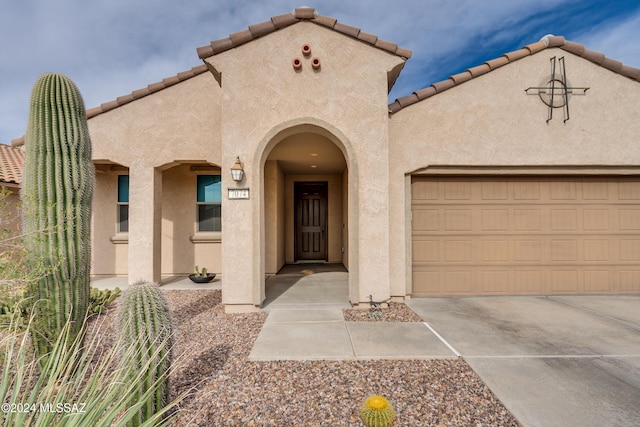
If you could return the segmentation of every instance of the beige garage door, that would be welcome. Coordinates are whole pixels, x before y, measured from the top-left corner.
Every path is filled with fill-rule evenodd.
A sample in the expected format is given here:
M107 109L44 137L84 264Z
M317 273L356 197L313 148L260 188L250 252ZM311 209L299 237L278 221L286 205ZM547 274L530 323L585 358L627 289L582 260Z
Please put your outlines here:
M432 177L412 177L412 238L413 296L448 295L563 294L621 294L640 293L640 179L621 177L544 177Z

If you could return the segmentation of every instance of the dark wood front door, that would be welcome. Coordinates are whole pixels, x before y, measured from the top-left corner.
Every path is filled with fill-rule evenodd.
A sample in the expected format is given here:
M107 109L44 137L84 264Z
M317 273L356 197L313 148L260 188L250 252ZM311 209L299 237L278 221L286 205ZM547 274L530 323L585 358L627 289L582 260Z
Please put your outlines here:
M296 230L295 235L296 260L327 260L327 197L328 187L327 182L294 182Z

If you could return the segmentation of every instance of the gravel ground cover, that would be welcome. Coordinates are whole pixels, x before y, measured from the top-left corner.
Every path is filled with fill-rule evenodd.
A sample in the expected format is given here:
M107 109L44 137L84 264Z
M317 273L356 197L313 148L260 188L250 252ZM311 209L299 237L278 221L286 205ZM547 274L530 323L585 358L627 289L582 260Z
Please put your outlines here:
M172 395L191 389L192 393L181 405L175 426L296 426L363 426L358 416L360 406L366 397L376 393L387 397L396 410L397 416L394 426L519 426L517 421L462 359L343 361L296 361L250 362L247 357L266 318L266 313L224 314L219 290L173 291L165 291L173 316L175 339L175 358L182 361L171 377ZM113 321L115 310L111 309L101 318L107 322ZM102 327L102 334L115 334L115 329ZM395 318L411 318L409 312ZM368 310L357 310L360 316ZM89 328L89 334L95 333L95 328Z
M346 321L357 321L378 322L382 321L389 322L422 322L422 319L412 310L405 304L392 302L391 302L384 308L362 309L343 309L343 315Z

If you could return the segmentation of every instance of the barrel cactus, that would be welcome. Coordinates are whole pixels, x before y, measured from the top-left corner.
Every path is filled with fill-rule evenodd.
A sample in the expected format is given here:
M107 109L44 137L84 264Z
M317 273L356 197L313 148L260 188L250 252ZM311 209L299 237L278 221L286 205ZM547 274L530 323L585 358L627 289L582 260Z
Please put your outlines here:
M138 415L130 425L135 426L140 425L165 407L169 402L169 372L172 360L172 327L170 315L166 299L157 285L149 282L142 281L134 283L122 296L117 317L118 321L118 328L123 343L121 361L139 375L145 377L137 391L130 396L132 405L142 403Z
M378 395L374 395L367 398L362 405L360 413L360 417L366 427L389 427L392 425L395 418L395 412L392 406L386 398Z
M36 352L40 357L48 354L67 321L71 322L71 341L81 332L88 307L90 295L90 279L91 237L90 233L91 207L94 184L94 168L91 158L91 146L84 104L78 88L67 76L48 72L38 79L32 91L26 139L26 159L23 174L23 197L25 244L33 265L44 264L45 274L35 282L31 291L35 305L35 322L32 335Z

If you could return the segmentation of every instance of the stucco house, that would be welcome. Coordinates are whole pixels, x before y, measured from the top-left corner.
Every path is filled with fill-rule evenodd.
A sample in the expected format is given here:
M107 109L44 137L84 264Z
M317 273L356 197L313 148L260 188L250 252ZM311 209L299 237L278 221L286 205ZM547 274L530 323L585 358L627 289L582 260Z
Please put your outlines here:
M120 275L158 281L164 276L184 275L197 264L221 275L223 299L227 311L245 311L259 308L265 299L265 278L290 263L320 262L344 264L349 273L349 301L355 305L374 300L441 295L640 294L640 71L558 36L549 36L388 104L388 94L412 52L306 8L300 8L196 49L204 64L88 111L96 175L93 226L93 275ZM233 180L231 170L243 170L241 180Z

